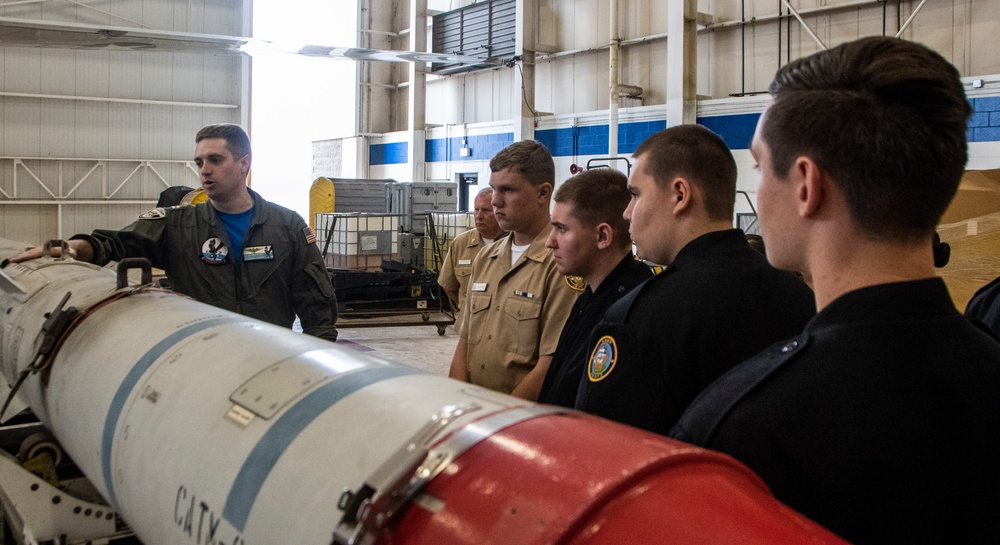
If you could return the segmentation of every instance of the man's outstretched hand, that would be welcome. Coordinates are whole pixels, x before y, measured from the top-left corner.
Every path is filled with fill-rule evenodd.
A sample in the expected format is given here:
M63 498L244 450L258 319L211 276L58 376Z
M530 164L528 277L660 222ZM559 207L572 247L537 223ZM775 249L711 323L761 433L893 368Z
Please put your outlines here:
M69 257L83 261L90 261L93 256L93 249L88 241L80 239L66 241ZM17 263L42 257L44 251L43 246L37 246L10 259L11 262ZM50 255L53 257L62 257L62 247L53 245L50 249Z

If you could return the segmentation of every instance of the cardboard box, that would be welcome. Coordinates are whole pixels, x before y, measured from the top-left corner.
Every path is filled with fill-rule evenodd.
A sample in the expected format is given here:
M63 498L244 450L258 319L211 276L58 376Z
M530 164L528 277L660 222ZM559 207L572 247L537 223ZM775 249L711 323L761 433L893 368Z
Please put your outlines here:
M388 254L346 255L342 254L328 253L326 256L325 263L328 268L335 269L361 271L381 271L381 267L383 260L399 260L399 254Z
M944 279L953 300L959 311L964 311L968 302L976 291L1000 275L1000 169L995 170L967 171L963 177L955 198L943 217L937 229L942 241L950 245L950 260L946 266L935 271Z
M989 170L967 171L963 176L957 194L941 219L940 224L945 225L959 222L993 213L1000 212L1000 169Z

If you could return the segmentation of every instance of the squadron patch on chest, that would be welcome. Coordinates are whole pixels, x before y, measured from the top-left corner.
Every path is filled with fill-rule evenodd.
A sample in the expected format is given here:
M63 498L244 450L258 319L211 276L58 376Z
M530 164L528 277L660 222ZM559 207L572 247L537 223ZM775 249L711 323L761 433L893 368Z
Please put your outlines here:
M603 336L598 342L589 360L587 369L590 382L597 382L607 377L611 372L615 366L618 356L616 343L613 337L609 336Z
M202 260L206 263L212 265L219 265L225 263L228 253L228 248L222 240L216 237L205 240L201 249Z

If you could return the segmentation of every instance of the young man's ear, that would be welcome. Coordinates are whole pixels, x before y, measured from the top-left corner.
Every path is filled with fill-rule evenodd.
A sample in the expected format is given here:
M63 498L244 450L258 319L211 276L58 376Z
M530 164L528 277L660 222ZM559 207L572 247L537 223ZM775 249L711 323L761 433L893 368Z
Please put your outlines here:
M607 223L600 223L596 228L596 241L598 249L603 250L609 248L613 242L613 228Z
M800 156L795 161L789 173L789 180L797 186L796 194L799 214L802 218L814 215L822 206L826 197L826 184L829 180L820 167L810 158L806 156Z
M537 185L539 194L539 198L540 202L549 200L552 194L553 188L553 184L548 182Z
M684 178L678 177L671 182L669 187L670 191L670 198L673 200L672 211L675 215L680 213L689 208L692 202L692 188L690 183Z

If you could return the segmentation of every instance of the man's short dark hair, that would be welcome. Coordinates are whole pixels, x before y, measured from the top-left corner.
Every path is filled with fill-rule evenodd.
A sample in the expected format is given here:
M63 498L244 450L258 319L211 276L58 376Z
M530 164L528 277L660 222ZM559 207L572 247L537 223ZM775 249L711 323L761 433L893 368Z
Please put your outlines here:
M205 139L220 138L225 139L227 143L227 147L236 161L246 156L252 156L251 149L250 140L246 132L239 125L226 123L207 125L199 130L196 136L195 142L197 143Z
M645 140L633 154L635 158L645 157L645 170L661 188L667 186L675 177L683 177L700 188L704 196L704 206L710 218L714 220L732 219L735 204L737 169L732 153L720 137L705 127L698 125L679 125L656 133Z
M629 223L622 216L631 198L627 186L627 177L619 171L609 168L598 168L580 173L563 182L555 193L554 201L572 206L572 215L587 227L594 227L602 223L608 223L613 229L613 244L620 249L628 248L631 243L629 235Z
M532 140L527 140L514 143L497 153L490 162L491 172L498 172L504 170L509 170L519 175L534 186L549 183L555 185L555 169L553 159L548 149L539 142Z
M853 221L872 239L903 242L924 238L932 232L954 196L967 161L966 129L971 110L956 69L937 53L921 45L894 38L870 36L789 63L779 71L769 89L774 99L766 114L761 135L769 147L774 174L783 179L797 157L808 156L833 179L844 194Z

